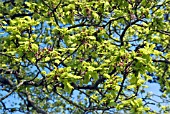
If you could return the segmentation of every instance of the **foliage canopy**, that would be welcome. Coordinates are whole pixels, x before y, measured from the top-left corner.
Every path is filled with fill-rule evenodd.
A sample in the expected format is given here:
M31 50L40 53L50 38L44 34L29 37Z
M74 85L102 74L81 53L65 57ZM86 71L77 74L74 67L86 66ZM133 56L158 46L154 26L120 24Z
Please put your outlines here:
M19 112L24 113L28 112L45 114L50 113L62 112L67 113L107 113L168 113L170 110L170 45L170 26L169 22L170 0L1 0L0 5L0 61L0 110L5 113L14 112ZM150 91L147 88L154 85L160 92Z

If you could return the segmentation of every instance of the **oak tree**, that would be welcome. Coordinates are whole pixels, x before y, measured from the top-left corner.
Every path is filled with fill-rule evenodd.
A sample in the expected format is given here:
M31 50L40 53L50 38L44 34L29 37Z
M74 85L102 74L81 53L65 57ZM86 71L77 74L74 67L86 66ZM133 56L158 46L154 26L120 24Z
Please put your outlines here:
M4 113L40 113L44 114L61 113L85 114L90 113L94 114L101 113L106 114L111 113L132 113L139 114L146 113L150 114L161 113L170 113L170 25L169 21L170 0L1 0L0 3L0 91L0 112Z

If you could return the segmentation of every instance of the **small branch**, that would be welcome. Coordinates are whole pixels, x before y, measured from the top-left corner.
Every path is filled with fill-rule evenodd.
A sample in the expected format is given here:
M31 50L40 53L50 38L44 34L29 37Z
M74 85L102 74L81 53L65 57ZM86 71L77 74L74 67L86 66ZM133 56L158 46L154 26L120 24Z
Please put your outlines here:
M106 26L114 21L116 21L120 19L124 18L124 16L120 16L120 17L113 19L109 20L103 27L107 27Z
M9 3L11 3L14 7L15 5L15 4L14 0L10 0L3 2L3 4L4 6Z
M0 98L0 102L5 99L9 96L17 89L24 84L25 81L26 83L26 80L25 80L21 82L16 86L11 90L13 91L11 91L6 95L4 97Z
M69 103L74 106L75 106L80 109L84 111L86 111L83 107L77 104L70 100L66 98L62 95L56 92L57 96L58 95Z
M1 52L0 51L0 55L5 56L11 58L13 58L13 56L8 55Z
M27 99L30 104L31 105L33 109L35 109L37 113L44 114L49 114L43 110L39 107L35 105L34 101L32 101L31 96L32 95L30 95L27 93L26 92Z
M118 92L118 94L115 99L114 101L115 103L118 99L123 89L123 86L125 81L128 74L128 68L132 65L133 61L132 61L128 63L126 67L123 75L123 79L121 83L120 88Z
M79 90L80 92L87 96L87 98L89 98L89 106L88 106L89 108L91 103L90 102L92 100L97 103L100 103L95 99L91 98L90 95L89 95L85 92L81 90Z
M94 26L103 27L98 25L100 24L85 24L85 22L81 22L83 23L79 23L79 24L68 27L68 30L73 28L85 26L89 27L90 26Z
M74 84L71 85L74 87L74 88L79 90L80 89L84 89L95 90L99 88L95 87L93 86L95 85L91 85L81 86Z
M168 64L170 64L170 61L166 60L158 60L154 59L151 61L156 62L162 62Z
M106 80L106 78L102 77L100 77L93 85L79 86L73 83L72 86L76 89L84 89L97 90L99 89L98 86L100 84ZM116 67L108 74L110 75L114 74L116 71Z
M60 0L58 4L52 11L52 12L56 12L56 10L59 6L61 4L62 0Z
M59 25L55 14L56 10L59 6L61 4L62 0L60 0L57 6L53 9L51 9L49 5L47 3L46 4L44 0L41 1L51 10L54 17L54 19L57 25Z
M68 27L68 30L73 28L85 26L88 26L84 24L86 23L79 23L79 24Z
M11 19L13 19L17 17L21 17L28 16L32 16L34 14L32 13L28 14L13 14L15 15L11 16Z
M92 85L81 86L77 85L74 83L72 83L72 85L74 88L79 90L80 89L84 89L95 90L99 89L98 86L98 85L104 81L105 80L107 79L102 77L100 78Z
M125 28L120 36L121 47L122 46L124 45L123 37L124 37L126 32L130 26L131 26L140 20L138 20L138 19L134 21L129 23Z
M82 43L76 48L78 49L76 49L70 54L65 58L57 65L57 64L53 64L57 67L58 67L58 65L63 64L66 59L72 55L81 47Z
M0 77L0 83L2 83L4 85L11 85L9 86L13 87L13 82L10 80L4 77Z
M5 103L1 101L1 103L4 109L6 110L7 109Z
M154 31L167 35L170 36L170 32L161 30L151 30Z

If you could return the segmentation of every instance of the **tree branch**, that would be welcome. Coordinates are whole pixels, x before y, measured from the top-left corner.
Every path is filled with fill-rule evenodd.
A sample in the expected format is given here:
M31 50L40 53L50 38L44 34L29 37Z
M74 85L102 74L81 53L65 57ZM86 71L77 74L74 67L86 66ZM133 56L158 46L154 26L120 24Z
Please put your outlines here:
M132 65L133 61L132 61L128 63L124 71L123 75L123 79L121 83L120 88L116 97L114 101L115 103L117 101L123 89L123 86L125 81L128 74L128 68Z
M28 14L15 14L11 16L11 19L13 19L17 17L21 17L28 16L32 16L34 14L32 13Z
M0 102L5 99L9 96L17 89L24 84L25 81L26 83L26 80L25 80L21 82L12 89L8 94L1 98L0 97Z
M12 86L14 85L12 81L4 77L0 77L0 83L2 83L4 85L10 85L10 87L14 87Z
M62 95L56 92L55 93L65 100L72 105L75 106L80 109L84 111L86 111L83 107L77 104L70 100L66 98Z
M154 59L151 61L156 62L162 62L168 64L170 64L170 61L166 60L158 60Z
M35 105L34 101L32 101L31 96L30 94L26 93L27 99L33 109L35 109L37 113L44 114L49 114L43 110L39 107Z
M125 34L129 27L133 25L134 24L139 21L138 19L134 21L129 23L125 28L120 36L121 47L122 45L123 47L124 43L123 38Z

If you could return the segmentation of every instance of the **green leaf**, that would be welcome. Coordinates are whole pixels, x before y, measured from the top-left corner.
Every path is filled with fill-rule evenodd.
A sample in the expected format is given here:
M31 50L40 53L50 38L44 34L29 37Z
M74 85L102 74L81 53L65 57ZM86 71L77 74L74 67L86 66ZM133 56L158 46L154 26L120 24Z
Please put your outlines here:
M88 71L94 71L96 69L94 67L90 66L88 66Z
M33 51L36 52L37 52L39 48L37 44L36 45L35 43L31 45Z
M117 106L117 104L114 100L110 100L109 104L107 105L112 107L115 106L113 107Z
M43 75L46 75L46 71L42 70L44 71L41 71L42 76Z
M31 62L34 63L36 62L36 59L35 58L31 58Z
M29 8L31 5L31 3L29 2L25 2L25 3Z
M110 75L109 75L105 73L106 74L103 74L104 77L109 79L110 77Z
M97 80L99 77L98 73L96 71L93 71L92 73L91 71L91 75L94 80Z
M136 85L129 85L128 84L127 89L132 89L136 88Z
M60 62L61 61L57 59L56 58L55 63L59 64Z
M134 76L129 80L131 84L136 84L137 82L137 77Z
M50 59L50 57L46 57L45 60L45 61L49 61Z
M84 80L83 80L86 85L89 81L91 77L92 77L90 72L87 72L84 77Z
M64 91L65 89L68 93L72 93L71 92L73 88L73 86L70 86L72 85L68 82L64 82Z
M140 79L137 81L137 85L142 85L145 81L146 80Z
M9 85L9 86L0 87L2 91L8 90L9 92L16 88L10 85L16 85L18 90L14 92L10 97L5 97L4 102L15 99L19 102L24 102L28 97L42 110L49 113L63 113L67 112L78 113L82 114L84 109L96 113L101 113L100 109L105 111L106 113L112 110L116 113L130 113L135 114L156 113L168 113L169 106L162 107L169 99L170 92L169 67L170 56L169 47L170 42L169 37L169 30L170 26L169 21L169 0L56 0L1 0L0 5L0 69L0 85ZM158 86L161 91L158 93L161 103L156 102L157 98L152 97L156 94L153 88ZM157 112L149 105L144 105L146 100L152 98L152 105L157 106L158 110ZM24 112L28 110L21 104L16 104L18 109ZM34 114L43 111L38 111L28 106L29 112ZM23 95L21 100L19 95L25 92L29 96ZM97 84L99 88L89 88ZM3 98L3 92L0 92L0 98ZM147 87L149 88L153 95L148 92ZM10 111L4 108L3 111L7 112ZM86 107L87 104L91 104L90 107ZM24 83L19 83L23 81L27 81ZM152 84L158 85L153 87ZM150 83L151 80L155 83ZM3 108L0 104L1 110Z
M82 77L80 76L76 76L72 74L68 73L67 74L65 78L67 79L68 78L75 80L73 79L82 79Z
M93 40L97 39L93 36L88 36L88 39Z
M145 61L145 59L140 57L133 57L136 59L140 61L141 62Z
M99 15L95 12L93 10L92 15L94 18L94 19L99 20Z

